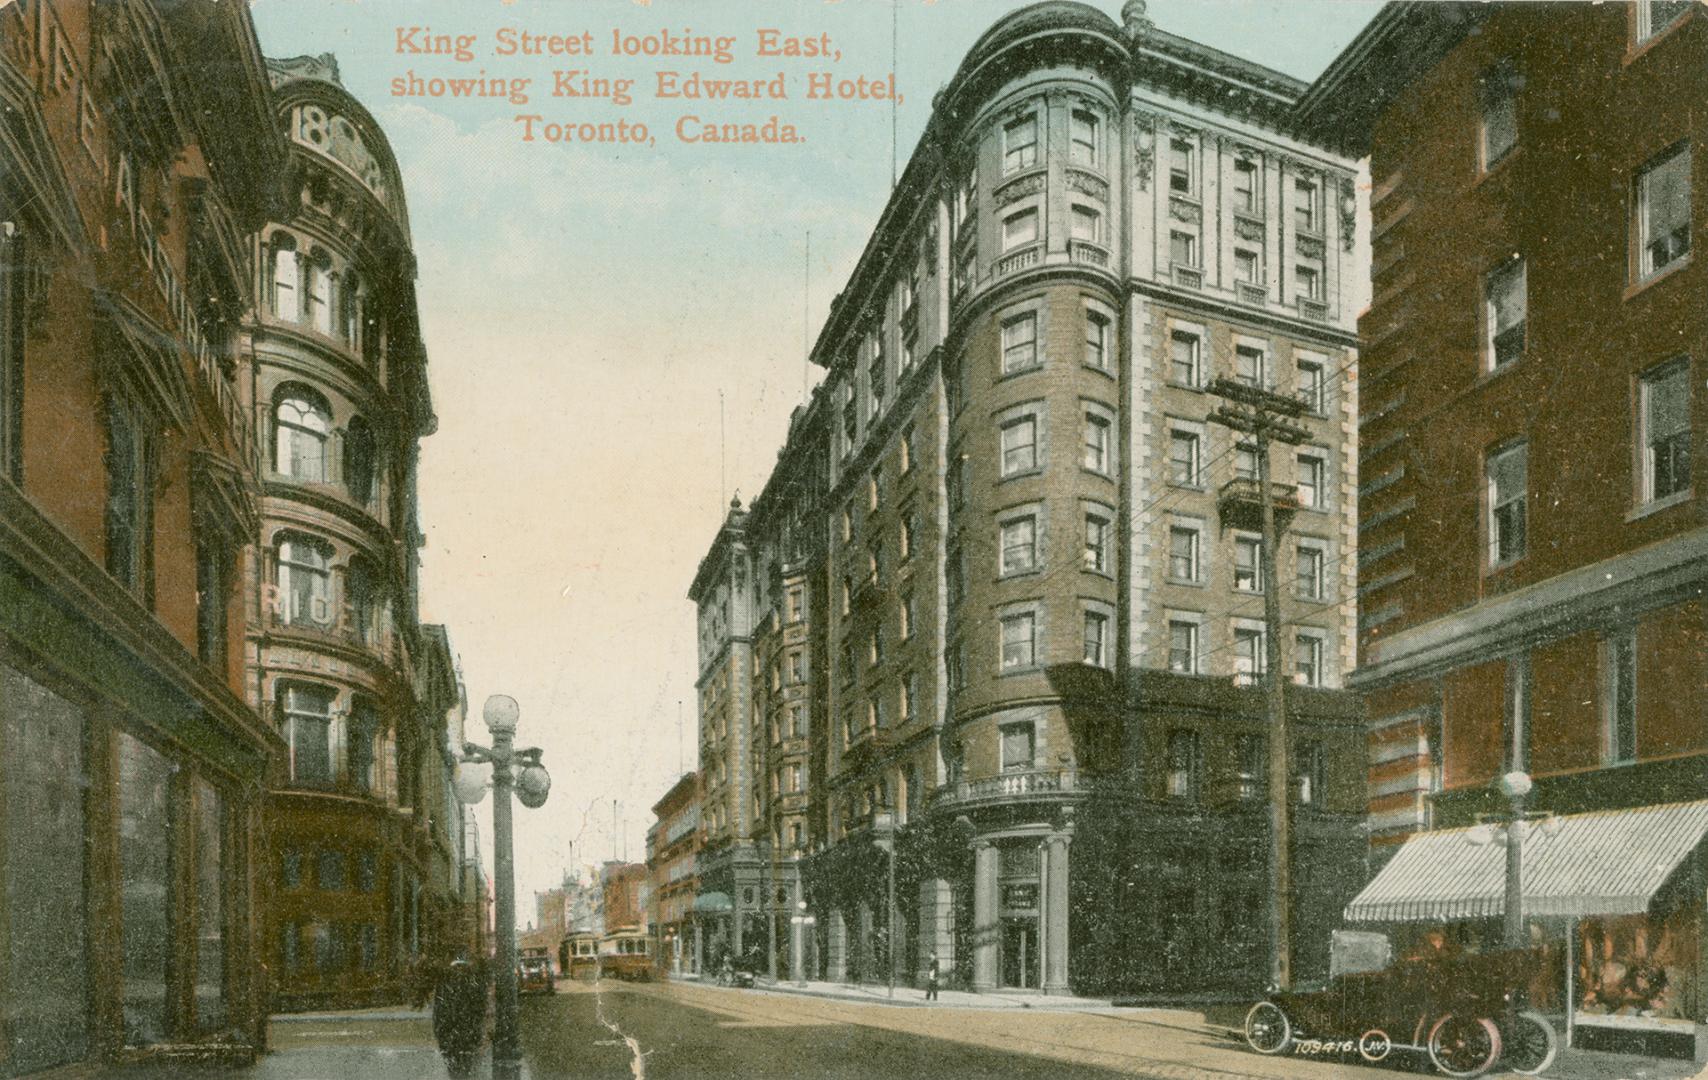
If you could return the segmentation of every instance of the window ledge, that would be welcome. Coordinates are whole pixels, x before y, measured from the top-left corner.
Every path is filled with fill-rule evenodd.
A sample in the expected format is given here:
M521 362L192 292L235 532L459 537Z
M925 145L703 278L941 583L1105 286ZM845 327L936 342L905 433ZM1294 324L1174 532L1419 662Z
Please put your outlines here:
M1014 676L1037 674L1043 670L1040 665L1034 663L1029 665L1000 668L998 672L998 678L1004 678Z
M1042 476L1044 471L1042 467L1033 467L1028 469L1017 471L1000 476L997 482L998 484L1034 477Z
M1116 373L1107 367L1103 367L1082 361L1081 367L1085 370L1091 371L1104 376L1113 380L1117 378Z
M1164 380L1166 386L1199 394L1206 393L1204 385L1182 382L1171 379Z
M1168 576L1164 579L1167 584L1186 587L1199 588L1206 588L1208 584L1207 580L1181 578Z
M1694 498L1694 488L1693 486L1668 496L1647 502L1633 509L1625 515L1624 522L1630 523L1643 519L1671 508L1691 502Z
M1044 568L1039 564L1030 568L1003 573L999 573L993 580L998 583L1019 579L1025 579L1037 577L1044 572Z
M1082 572L1111 581L1115 581L1115 576L1111 571L1105 570L1101 570L1082 566Z
M993 381L993 385L999 385L1006 381L1044 370L1045 364L1040 361L1031 364L1025 367L1006 372L1000 372Z
M1651 287L1667 280L1691 266L1694 249L1660 269L1639 280L1628 285L1623 292L1622 299L1628 302Z

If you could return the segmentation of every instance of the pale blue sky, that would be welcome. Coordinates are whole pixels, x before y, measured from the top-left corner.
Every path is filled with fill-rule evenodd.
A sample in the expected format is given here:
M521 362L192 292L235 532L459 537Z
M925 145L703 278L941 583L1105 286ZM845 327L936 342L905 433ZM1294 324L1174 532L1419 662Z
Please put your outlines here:
M401 164L420 266L419 298L440 429L422 448L424 618L448 623L476 711L488 693L507 692L522 702L522 737L545 748L555 787L546 809L518 812L520 913L532 915L528 891L549 886L572 859L608 859L626 830L628 857L642 858L651 805L678 775L677 702L682 702L684 760L695 765L694 614L684 595L733 489L750 498L761 489L803 388L803 324L815 334L831 297L842 287L885 201L891 178L891 110L886 102L701 104L652 100L652 71L665 67L736 79L834 69L840 78L891 71L892 5L873 0L252 0L262 45L268 56L335 53L346 85L384 125ZM1149 15L1158 26L1308 80L1317 75L1381 7L1375 0L1152 0ZM896 122L902 163L929 116L931 99L981 32L1022 0L899 0ZM529 105L391 97L391 80L412 69L422 77L533 76ZM723 147L679 143L671 129L684 112L722 121L781 116L807 138L797 146ZM631 35L686 32L736 37L734 63L610 57L612 29ZM656 146L522 143L517 112L565 121L647 123ZM499 27L595 38L591 58L502 59L490 55ZM550 96L554 68L637 79L632 106ZM833 38L841 63L755 58L757 28ZM473 62L396 52L398 26L478 35ZM803 292L807 232L811 232L810 293ZM613 845L612 799L624 806ZM1119 0L1094 4L1118 19Z

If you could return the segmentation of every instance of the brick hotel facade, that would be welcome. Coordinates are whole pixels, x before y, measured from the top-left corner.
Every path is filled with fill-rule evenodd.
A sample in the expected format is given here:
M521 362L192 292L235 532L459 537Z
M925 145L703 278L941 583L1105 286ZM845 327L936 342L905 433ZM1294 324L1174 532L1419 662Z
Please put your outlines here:
M1356 372L1355 299L1368 271L1356 255L1354 160L1292 133L1299 81L1157 29L1129 2L1121 25L1081 3L1032 5L995 23L960 64L809 356L826 378L794 419L771 480L748 508L733 506L689 593L699 608L702 805L701 918L739 952L787 957L796 881L813 920L810 969L837 980L918 979L933 951L963 984L1112 992L1254 988L1268 975L1263 588L1280 589L1292 732L1296 972L1325 968L1327 931L1365 875L1360 705L1341 687L1353 660ZM1224 376L1301 398L1308 441L1273 458L1288 526L1276 583L1259 580L1252 449L1210 421L1209 381Z

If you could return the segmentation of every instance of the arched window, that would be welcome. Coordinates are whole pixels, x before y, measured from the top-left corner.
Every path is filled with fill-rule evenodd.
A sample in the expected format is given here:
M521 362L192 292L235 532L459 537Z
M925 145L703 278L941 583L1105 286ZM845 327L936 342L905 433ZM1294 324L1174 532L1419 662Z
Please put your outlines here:
M344 480L351 499L364 507L373 501L375 483L375 441L371 425L362 417L358 416L351 419L345 434L344 445Z
M323 251L315 250L308 261L306 298L306 322L316 331L328 335L332 334L332 313L331 308L332 286L332 270L329 256Z
M381 312L376 298L370 294L362 296L361 353L364 361L371 365L377 365L380 358L380 350L383 332Z
M272 308L274 315L283 320L296 321L299 317L299 276L298 255L294 237L280 232L273 237L272 266Z
M308 684L281 684L278 690L278 710L290 755L290 773L293 783L326 784L332 781L330 742L331 707L334 694L330 688Z
M327 479L327 445L330 428L330 411L323 399L300 387L283 388L276 398L275 413L276 426L275 469L280 475L304 482L319 483Z
M377 574L368 559L358 557L351 560L348 571L348 598L351 609L352 628L362 642L371 645L378 643L384 606L384 590Z
M276 554L278 585L285 622L295 625L330 626L332 622L331 567L332 552L330 546L319 540L294 534L286 534L279 540Z
M339 334L342 339L353 346L357 344L360 332L362 296L359 277L353 270L346 273L340 285L338 297L338 314Z

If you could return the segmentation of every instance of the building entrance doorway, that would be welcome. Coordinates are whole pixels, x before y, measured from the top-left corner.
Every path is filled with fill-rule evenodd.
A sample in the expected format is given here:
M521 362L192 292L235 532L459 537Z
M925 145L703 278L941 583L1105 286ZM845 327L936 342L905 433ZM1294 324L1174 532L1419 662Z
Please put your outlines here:
M1007 987L1033 989L1040 986L1038 956L1038 930L1036 917L1004 917L1001 956L1002 984Z

